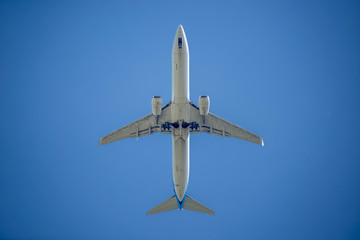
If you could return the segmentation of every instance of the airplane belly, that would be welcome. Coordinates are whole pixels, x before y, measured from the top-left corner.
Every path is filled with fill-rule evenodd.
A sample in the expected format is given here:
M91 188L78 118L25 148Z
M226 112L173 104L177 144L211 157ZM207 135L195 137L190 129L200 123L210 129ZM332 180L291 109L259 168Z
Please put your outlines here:
M172 140L172 144L173 148L172 150L173 154L172 159L173 170L172 168L173 177L173 181L175 192L177 197L180 202L184 199L186 192L188 184L189 176L189 134L185 139L182 137L176 136L173 133Z
M178 123L178 125L172 127L172 164L173 182L175 191L178 201L182 202L186 195L189 177L189 128L181 126L183 122L189 122L190 116L189 95L189 55L188 46L185 34L182 27L179 27L174 40L172 55L172 96L171 115L172 123Z
M172 79L173 79L172 86L172 100L178 103L186 103L189 98L189 68L188 55L186 54L173 54L173 59L172 64L173 69L172 74L173 74Z

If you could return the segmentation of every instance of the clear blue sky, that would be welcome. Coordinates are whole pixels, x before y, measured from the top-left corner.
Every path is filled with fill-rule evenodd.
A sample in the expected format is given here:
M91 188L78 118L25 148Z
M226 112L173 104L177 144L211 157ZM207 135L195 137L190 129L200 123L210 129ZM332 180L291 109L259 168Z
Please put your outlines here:
M240 1L87 1L0 1L0 238L41 239L302 239L360 239L360 153L358 143L360 115L360 5L358 1L247 1ZM173 195L171 169L171 137L156 135L139 139L129 139L100 147L96 143L103 135L151 112L151 96L161 95L165 104L171 97L171 48L178 24L184 25L190 49L190 99L196 103L199 95L209 95L211 100L210 111L262 136L265 142L265 147L243 141L206 135L196 135L191 138L191 167L188 194L215 211L215 216L186 211L174 211L147 217L145 212Z

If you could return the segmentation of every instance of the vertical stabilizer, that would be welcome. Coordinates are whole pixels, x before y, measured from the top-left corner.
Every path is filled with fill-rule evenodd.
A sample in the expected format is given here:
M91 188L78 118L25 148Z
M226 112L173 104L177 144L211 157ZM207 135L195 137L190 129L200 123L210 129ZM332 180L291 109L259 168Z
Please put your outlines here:
M212 210L203 205L199 202L187 195L185 200L184 203L183 208L189 210L205 213L213 215L216 214Z
M162 212L178 209L178 204L175 195L170 198L152 209L147 212L147 215L149 215Z

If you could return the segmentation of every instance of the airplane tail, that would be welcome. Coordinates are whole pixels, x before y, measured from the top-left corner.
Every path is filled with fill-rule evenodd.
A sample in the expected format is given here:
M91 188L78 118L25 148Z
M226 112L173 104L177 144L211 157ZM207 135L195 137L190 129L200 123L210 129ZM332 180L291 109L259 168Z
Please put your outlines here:
M189 210L205 213L213 215L215 214L214 211L213 211L194 199L187 195L184 199L184 204L183 202L182 208ZM147 215L173 210L178 209L181 204L179 204L177 200L175 195L170 198L152 209L147 212Z
M213 215L215 214L214 211L213 211L199 202L187 195L184 203L183 208L186 209L199 212L205 213Z
M178 208L178 204L175 195L170 198L152 209L147 212L147 215L149 215L162 212L173 210Z

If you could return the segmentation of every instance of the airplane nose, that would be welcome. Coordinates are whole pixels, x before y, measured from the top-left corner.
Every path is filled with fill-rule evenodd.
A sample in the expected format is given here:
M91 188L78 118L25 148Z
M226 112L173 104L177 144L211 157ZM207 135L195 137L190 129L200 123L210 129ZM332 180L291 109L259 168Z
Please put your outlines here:
M177 31L180 35L181 32L182 34L184 30L183 29L182 25L179 25Z
M188 52L188 46L184 29L182 25L178 25L178 27L176 31L175 37L173 45L173 54L180 54L178 53L187 54Z

